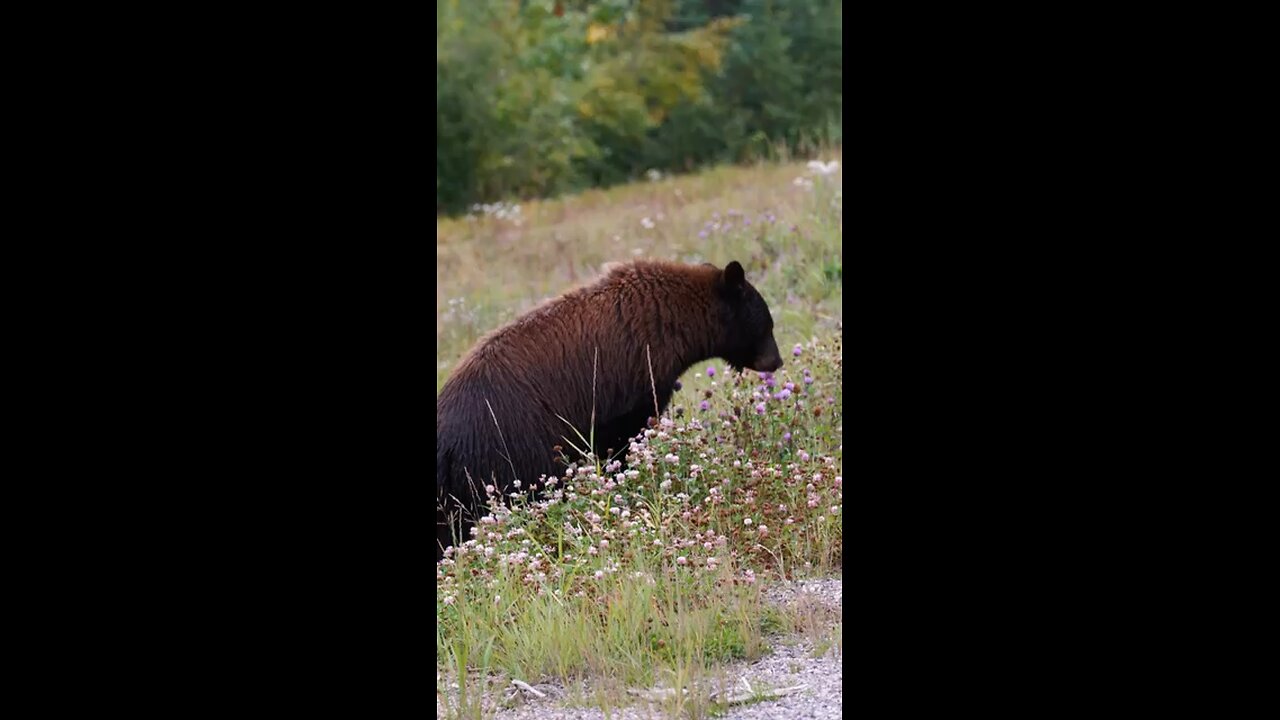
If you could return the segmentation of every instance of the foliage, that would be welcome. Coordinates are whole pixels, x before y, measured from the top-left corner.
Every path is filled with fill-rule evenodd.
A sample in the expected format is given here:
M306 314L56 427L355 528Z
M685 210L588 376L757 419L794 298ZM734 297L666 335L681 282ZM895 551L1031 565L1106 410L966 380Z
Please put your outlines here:
M772 154L777 144L788 151L811 152L816 145L838 143L841 112L841 5L830 0L801 3L748 0L444 0L437 4L437 211L455 213L478 203L545 196L632 180L649 170L680 170L712 162L747 160Z

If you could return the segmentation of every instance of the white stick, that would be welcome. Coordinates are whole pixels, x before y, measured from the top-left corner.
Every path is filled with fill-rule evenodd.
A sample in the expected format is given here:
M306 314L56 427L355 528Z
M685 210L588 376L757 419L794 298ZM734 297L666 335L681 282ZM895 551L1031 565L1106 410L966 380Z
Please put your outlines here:
M522 681L516 679L512 679L512 684L525 691L539 698L545 698L546 694L539 691Z

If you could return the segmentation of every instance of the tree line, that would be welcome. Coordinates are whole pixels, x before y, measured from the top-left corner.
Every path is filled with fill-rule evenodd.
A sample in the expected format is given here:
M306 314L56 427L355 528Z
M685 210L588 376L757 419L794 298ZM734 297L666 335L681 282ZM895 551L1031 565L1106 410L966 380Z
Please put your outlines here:
M478 202L538 197L634 180L650 170L678 172L713 163L750 161L784 150L801 156L842 140L842 4L832 0L437 0L437 213L455 214Z

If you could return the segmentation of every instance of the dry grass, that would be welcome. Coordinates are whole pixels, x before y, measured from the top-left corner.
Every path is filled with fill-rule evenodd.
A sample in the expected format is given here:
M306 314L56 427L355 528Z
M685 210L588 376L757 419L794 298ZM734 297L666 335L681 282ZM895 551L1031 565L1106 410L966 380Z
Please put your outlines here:
M437 223L437 389L453 364L481 335L547 298L597 276L603 263L643 256L723 265L734 259L744 263L750 279L768 300L776 320L780 347L837 327L842 317L842 174L814 177L804 163L718 168L696 175L666 178L563 198L520 205L517 218L506 211L479 211L469 218L442 220ZM812 187L793 184L801 176L813 180ZM838 150L827 157L840 159ZM707 226L719 222L719 230Z

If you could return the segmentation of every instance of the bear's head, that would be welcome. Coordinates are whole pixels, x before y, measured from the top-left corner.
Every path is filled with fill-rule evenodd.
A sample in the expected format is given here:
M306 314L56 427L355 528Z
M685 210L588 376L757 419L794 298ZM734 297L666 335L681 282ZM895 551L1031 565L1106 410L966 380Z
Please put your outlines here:
M766 302L756 289L746 280L744 270L739 262L733 260L717 275L716 286L722 309L723 331L718 355L737 371L747 368L760 372L773 372L782 367L783 362L773 335L774 323Z

